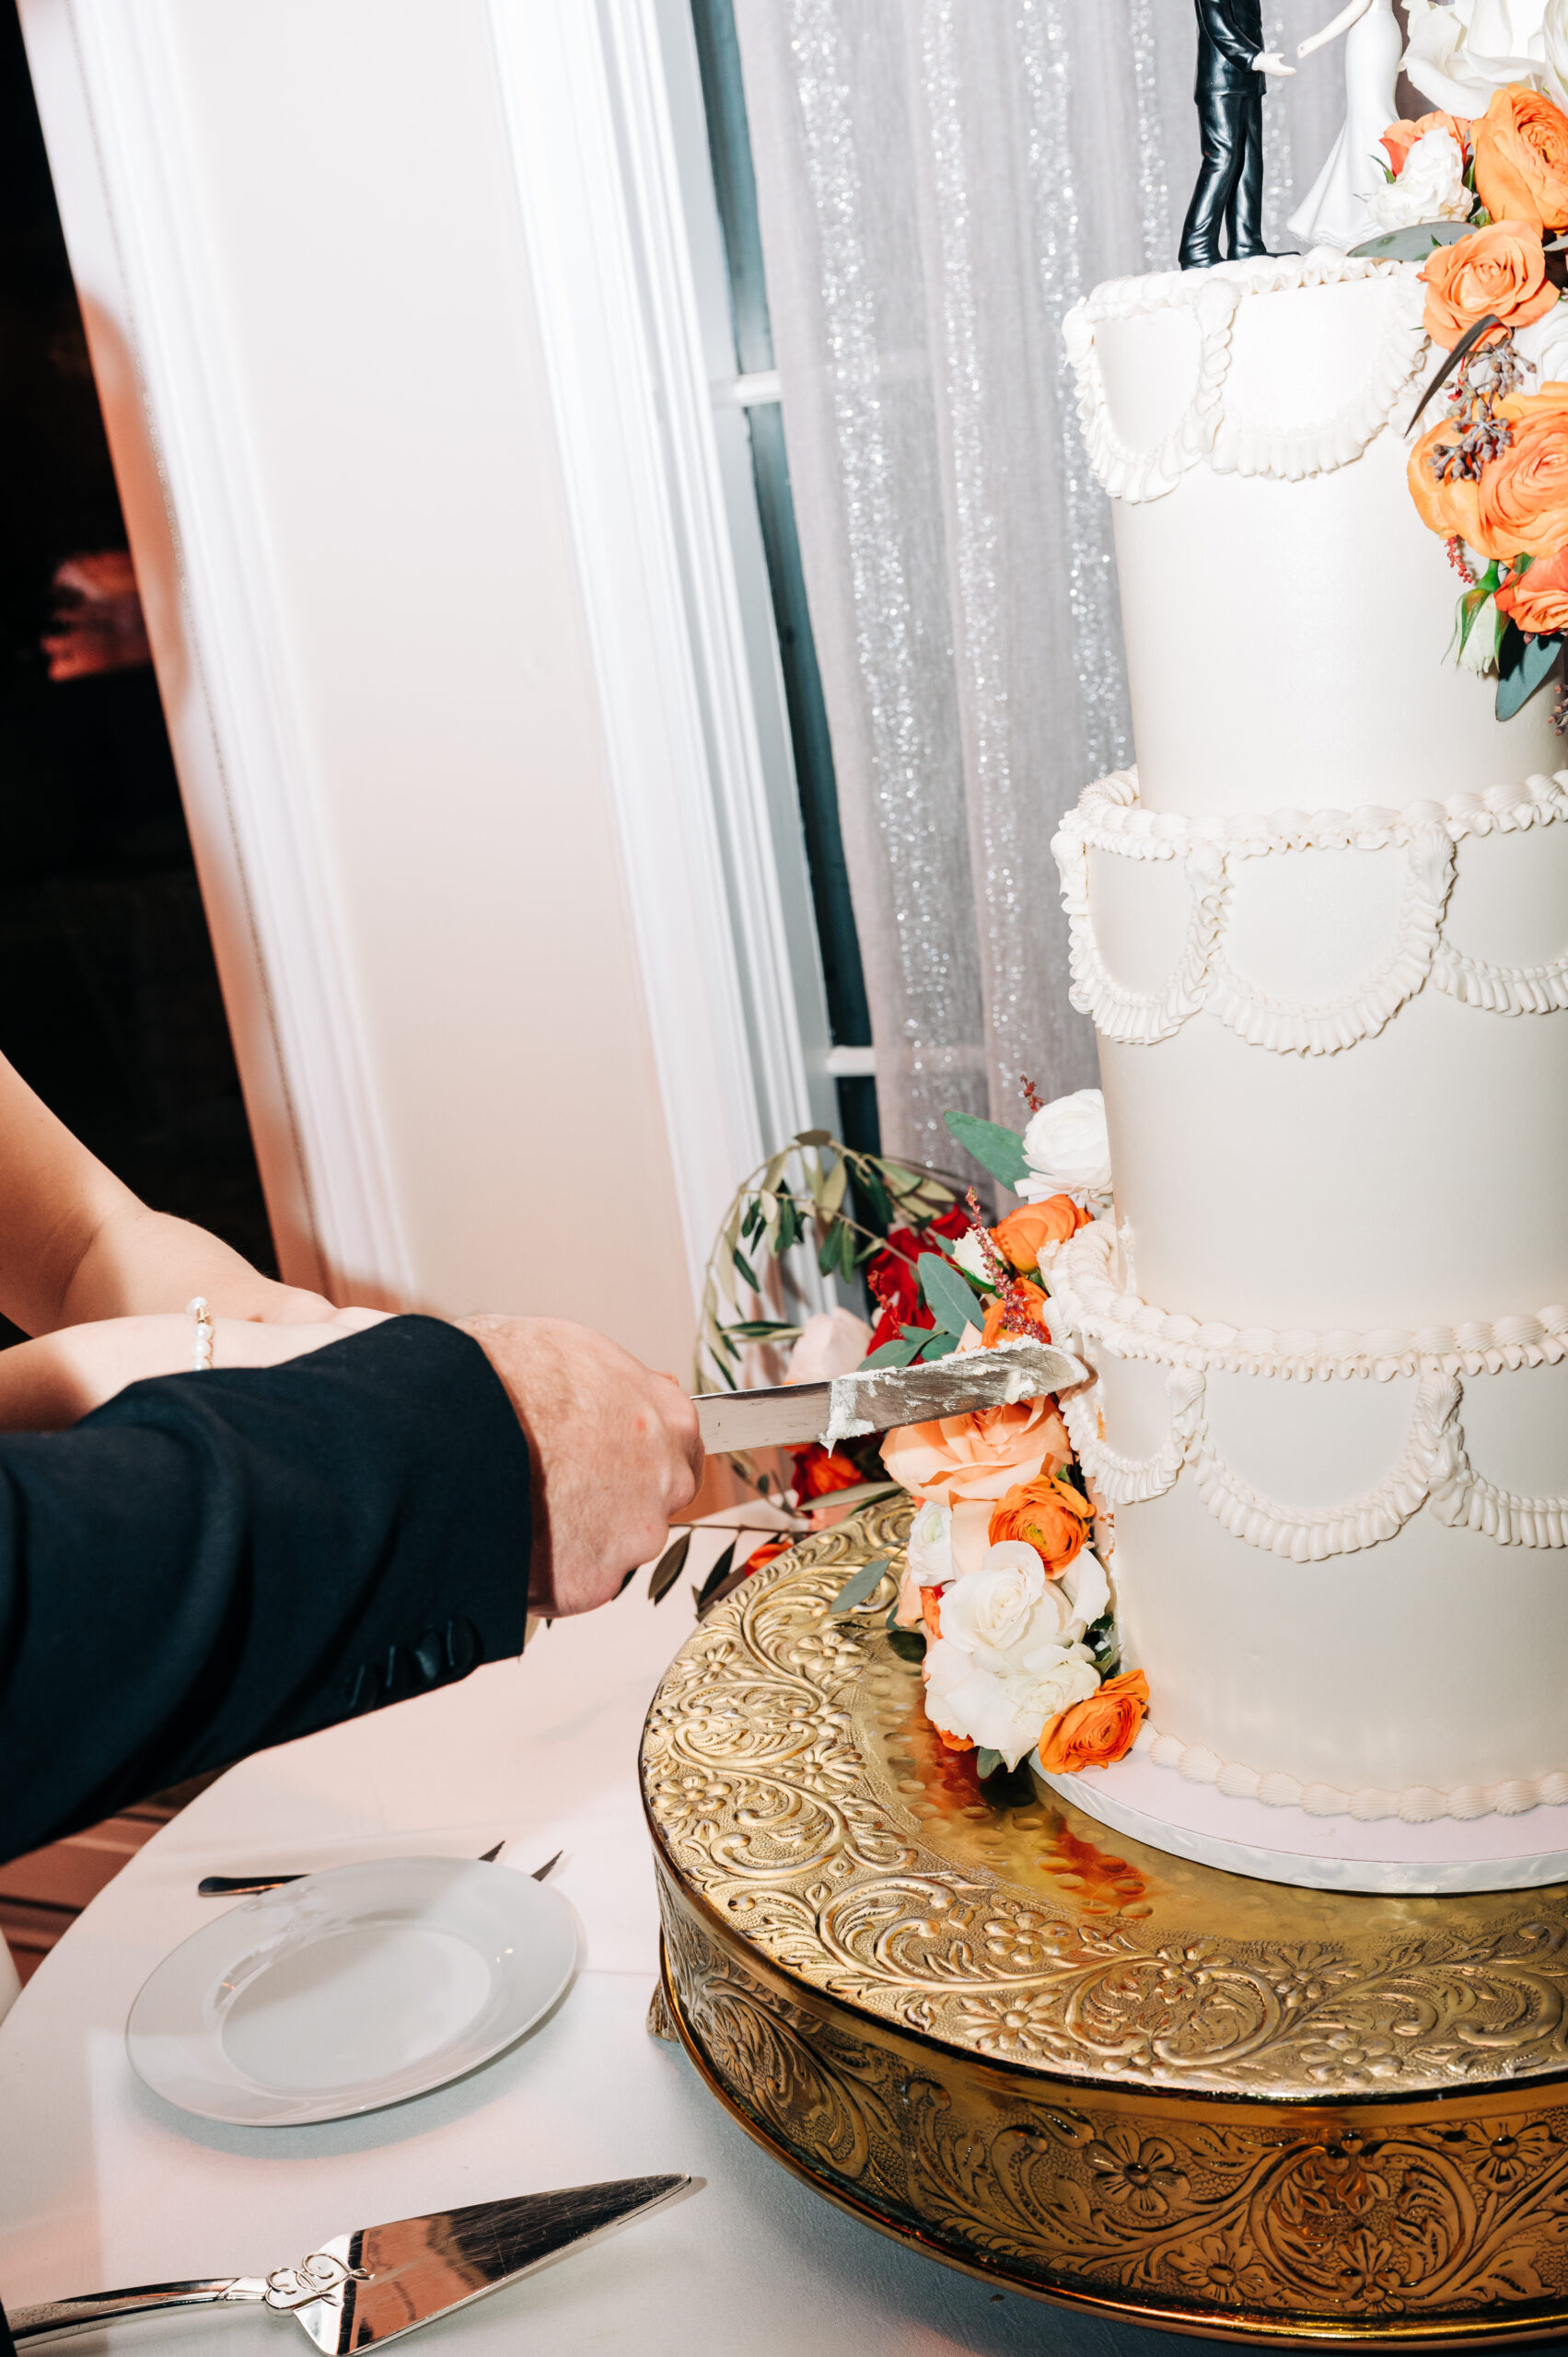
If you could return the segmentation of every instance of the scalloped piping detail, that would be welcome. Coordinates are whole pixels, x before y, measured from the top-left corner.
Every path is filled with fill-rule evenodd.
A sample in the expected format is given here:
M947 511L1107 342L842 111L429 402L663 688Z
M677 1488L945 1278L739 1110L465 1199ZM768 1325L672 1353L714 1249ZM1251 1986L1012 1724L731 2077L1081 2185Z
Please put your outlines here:
M1133 1748L1158 1766L1173 1769L1191 1782L1213 1785L1227 1797L1259 1801L1271 1807L1295 1807L1316 1817L1349 1816L1364 1822L1395 1819L1412 1826L1448 1817L1466 1822L1493 1814L1520 1816L1538 1806L1568 1804L1568 1771L1556 1771L1537 1779L1511 1780L1490 1785L1466 1785L1446 1791L1417 1784L1400 1791L1366 1786L1346 1790L1320 1782L1306 1782L1281 1771L1263 1771L1223 1759L1207 1746L1189 1746L1174 1736L1158 1732L1145 1720Z
M1505 969L1470 958L1442 939L1457 843L1470 833L1519 832L1568 818L1568 772L1399 810L1225 815L1199 820L1139 809L1135 772L1124 770L1096 783L1062 823L1053 842L1069 923L1070 1000L1109 1039L1147 1046L1170 1037L1204 1006L1249 1043L1279 1053L1332 1054L1378 1032L1430 977L1458 1003L1500 1014L1543 1013L1568 1007L1568 953L1546 965ZM1312 1003L1262 991L1230 965L1223 940L1231 902L1231 862L1280 852L1348 848L1400 851L1406 865L1393 946L1380 968L1332 1000ZM1169 981L1157 992L1136 993L1115 981L1099 948L1089 903L1089 850L1134 858L1179 861L1185 871L1192 901L1182 950Z
M1165 1493L1175 1482L1182 1468L1203 1395L1203 1377L1178 1369L1169 1376L1167 1387L1173 1405L1172 1428L1165 1442L1146 1457L1134 1460L1110 1449L1104 1441L1099 1412L1093 1399L1084 1395L1094 1388L1092 1384L1060 1396L1058 1403L1076 1456L1109 1507L1146 1502Z
M1092 470L1109 495L1135 504L1167 495L1192 467L1207 457L1216 471L1294 481L1351 464L1388 423L1400 398L1423 362L1427 342L1422 323L1422 289L1413 270L1318 249L1306 256L1260 258L1201 273L1170 273L1107 282L1069 311L1063 323L1064 341L1076 377L1078 414ZM1236 313L1245 296L1371 279L1381 279L1391 288L1386 317L1367 382L1330 417L1305 426L1275 426L1232 412L1226 401ZM1122 439L1112 424L1096 345L1096 330L1104 324L1179 307L1192 311L1199 343L1188 404L1179 418L1151 448L1139 448Z
M1440 1478L1434 1480L1429 1504L1434 1515L1447 1527L1472 1529L1502 1544L1560 1550L1568 1544L1568 1499L1526 1496L1504 1490L1476 1473L1468 1459L1462 1431L1456 1425L1448 1436L1447 1457Z
M1358 1376L1380 1379L1430 1374L1479 1376L1561 1362L1568 1356L1568 1306L1551 1304L1531 1316L1514 1316L1459 1328L1315 1331L1234 1327L1164 1311L1112 1285L1108 1275L1116 1238L1111 1223L1098 1220L1040 1256L1040 1269L1065 1329L1104 1343L1121 1358L1154 1361L1199 1373L1225 1372L1305 1380Z

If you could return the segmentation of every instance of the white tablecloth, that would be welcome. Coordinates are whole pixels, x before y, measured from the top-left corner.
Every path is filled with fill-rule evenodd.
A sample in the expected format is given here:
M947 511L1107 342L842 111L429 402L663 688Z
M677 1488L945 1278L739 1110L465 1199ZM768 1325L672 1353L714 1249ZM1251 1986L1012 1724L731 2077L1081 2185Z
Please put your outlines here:
M430 2329L421 2351L692 2357L893 2357L1071 2350L1146 2357L1173 2347L1164 2338L1072 2316L945 2269L851 2221L771 2161L722 2113L679 2050L649 2036L644 2024L656 1973L657 1913L634 1773L641 1723L660 1672L693 1621L689 1581L655 1609L642 1582L601 1613L539 1632L523 1661L241 1764L157 1835L77 1921L0 2026L0 2291L8 2303L186 2276L267 2271L346 2228L465 2202L613 2177L685 2170L707 2181L701 2191ZM476 1854L505 1834L507 1863L524 1871L563 1848L554 1881L580 1917L584 1959L568 1997L536 2032L470 2078L416 2101L343 2123L273 2131L224 2127L186 2117L146 2092L126 2062L122 2032L132 2000L154 1965L222 1903L195 1897L203 1872L321 1866L377 1854ZM229 2357L308 2346L292 2323L256 2310L126 2322L71 2344L85 2353Z

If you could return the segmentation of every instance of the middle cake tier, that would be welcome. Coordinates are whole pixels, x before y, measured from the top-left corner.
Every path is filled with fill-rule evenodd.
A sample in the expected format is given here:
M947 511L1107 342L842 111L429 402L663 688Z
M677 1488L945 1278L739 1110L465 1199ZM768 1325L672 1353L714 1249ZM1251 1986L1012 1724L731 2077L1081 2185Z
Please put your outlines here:
M1073 1001L1096 1021L1115 1180L1121 1292L1216 1326L1294 1334L1403 1335L1430 1356L1447 1334L1469 1338L1563 1313L1568 1295L1568 772L1400 808L1185 816L1140 809L1133 772L1092 785L1055 838L1071 927Z

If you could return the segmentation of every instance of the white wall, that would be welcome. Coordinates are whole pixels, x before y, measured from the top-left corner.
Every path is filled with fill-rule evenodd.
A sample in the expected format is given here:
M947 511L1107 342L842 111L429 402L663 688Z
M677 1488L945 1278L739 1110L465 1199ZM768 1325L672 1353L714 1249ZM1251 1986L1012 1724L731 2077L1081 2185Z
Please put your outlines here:
M695 1238L759 1142L755 1100L746 1101L733 948L703 880L717 865L700 797L658 819L674 855L656 907L627 859L628 797L643 791L633 752L611 772L603 630L595 631L550 358L528 258L551 226L528 217L494 6L484 0L20 0L274 1226L287 1271L355 1295L455 1310L482 1306L585 1316L658 1364L683 1368L690 1350ZM652 1026L672 1003L694 1010L679 1027L689 1120L676 1120ZM510 9L514 64L560 24L528 1ZM694 935L705 963L670 983L665 967ZM692 910L665 905L692 877Z

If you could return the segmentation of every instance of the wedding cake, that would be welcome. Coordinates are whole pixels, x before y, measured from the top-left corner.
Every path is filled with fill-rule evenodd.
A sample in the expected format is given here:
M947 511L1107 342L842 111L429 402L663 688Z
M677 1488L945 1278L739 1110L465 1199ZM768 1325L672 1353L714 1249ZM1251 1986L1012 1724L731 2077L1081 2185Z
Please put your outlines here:
M1113 1584L1124 1662L1147 1673L1150 1715L1129 1758L1052 1782L1105 1822L1180 1853L1284 1880L1397 1891L1520 1885L1568 1877L1568 787L1549 689L1501 724L1493 683L1444 656L1461 586L1411 498L1409 421L1434 364L1417 269L1322 251L1104 284L1067 321L1086 448L1113 509L1137 766L1090 786L1055 840L1071 929L1074 1000L1097 1024L1115 1209L1046 1254L1052 1330L1096 1375L1063 1408L1082 1467L1114 1521Z

